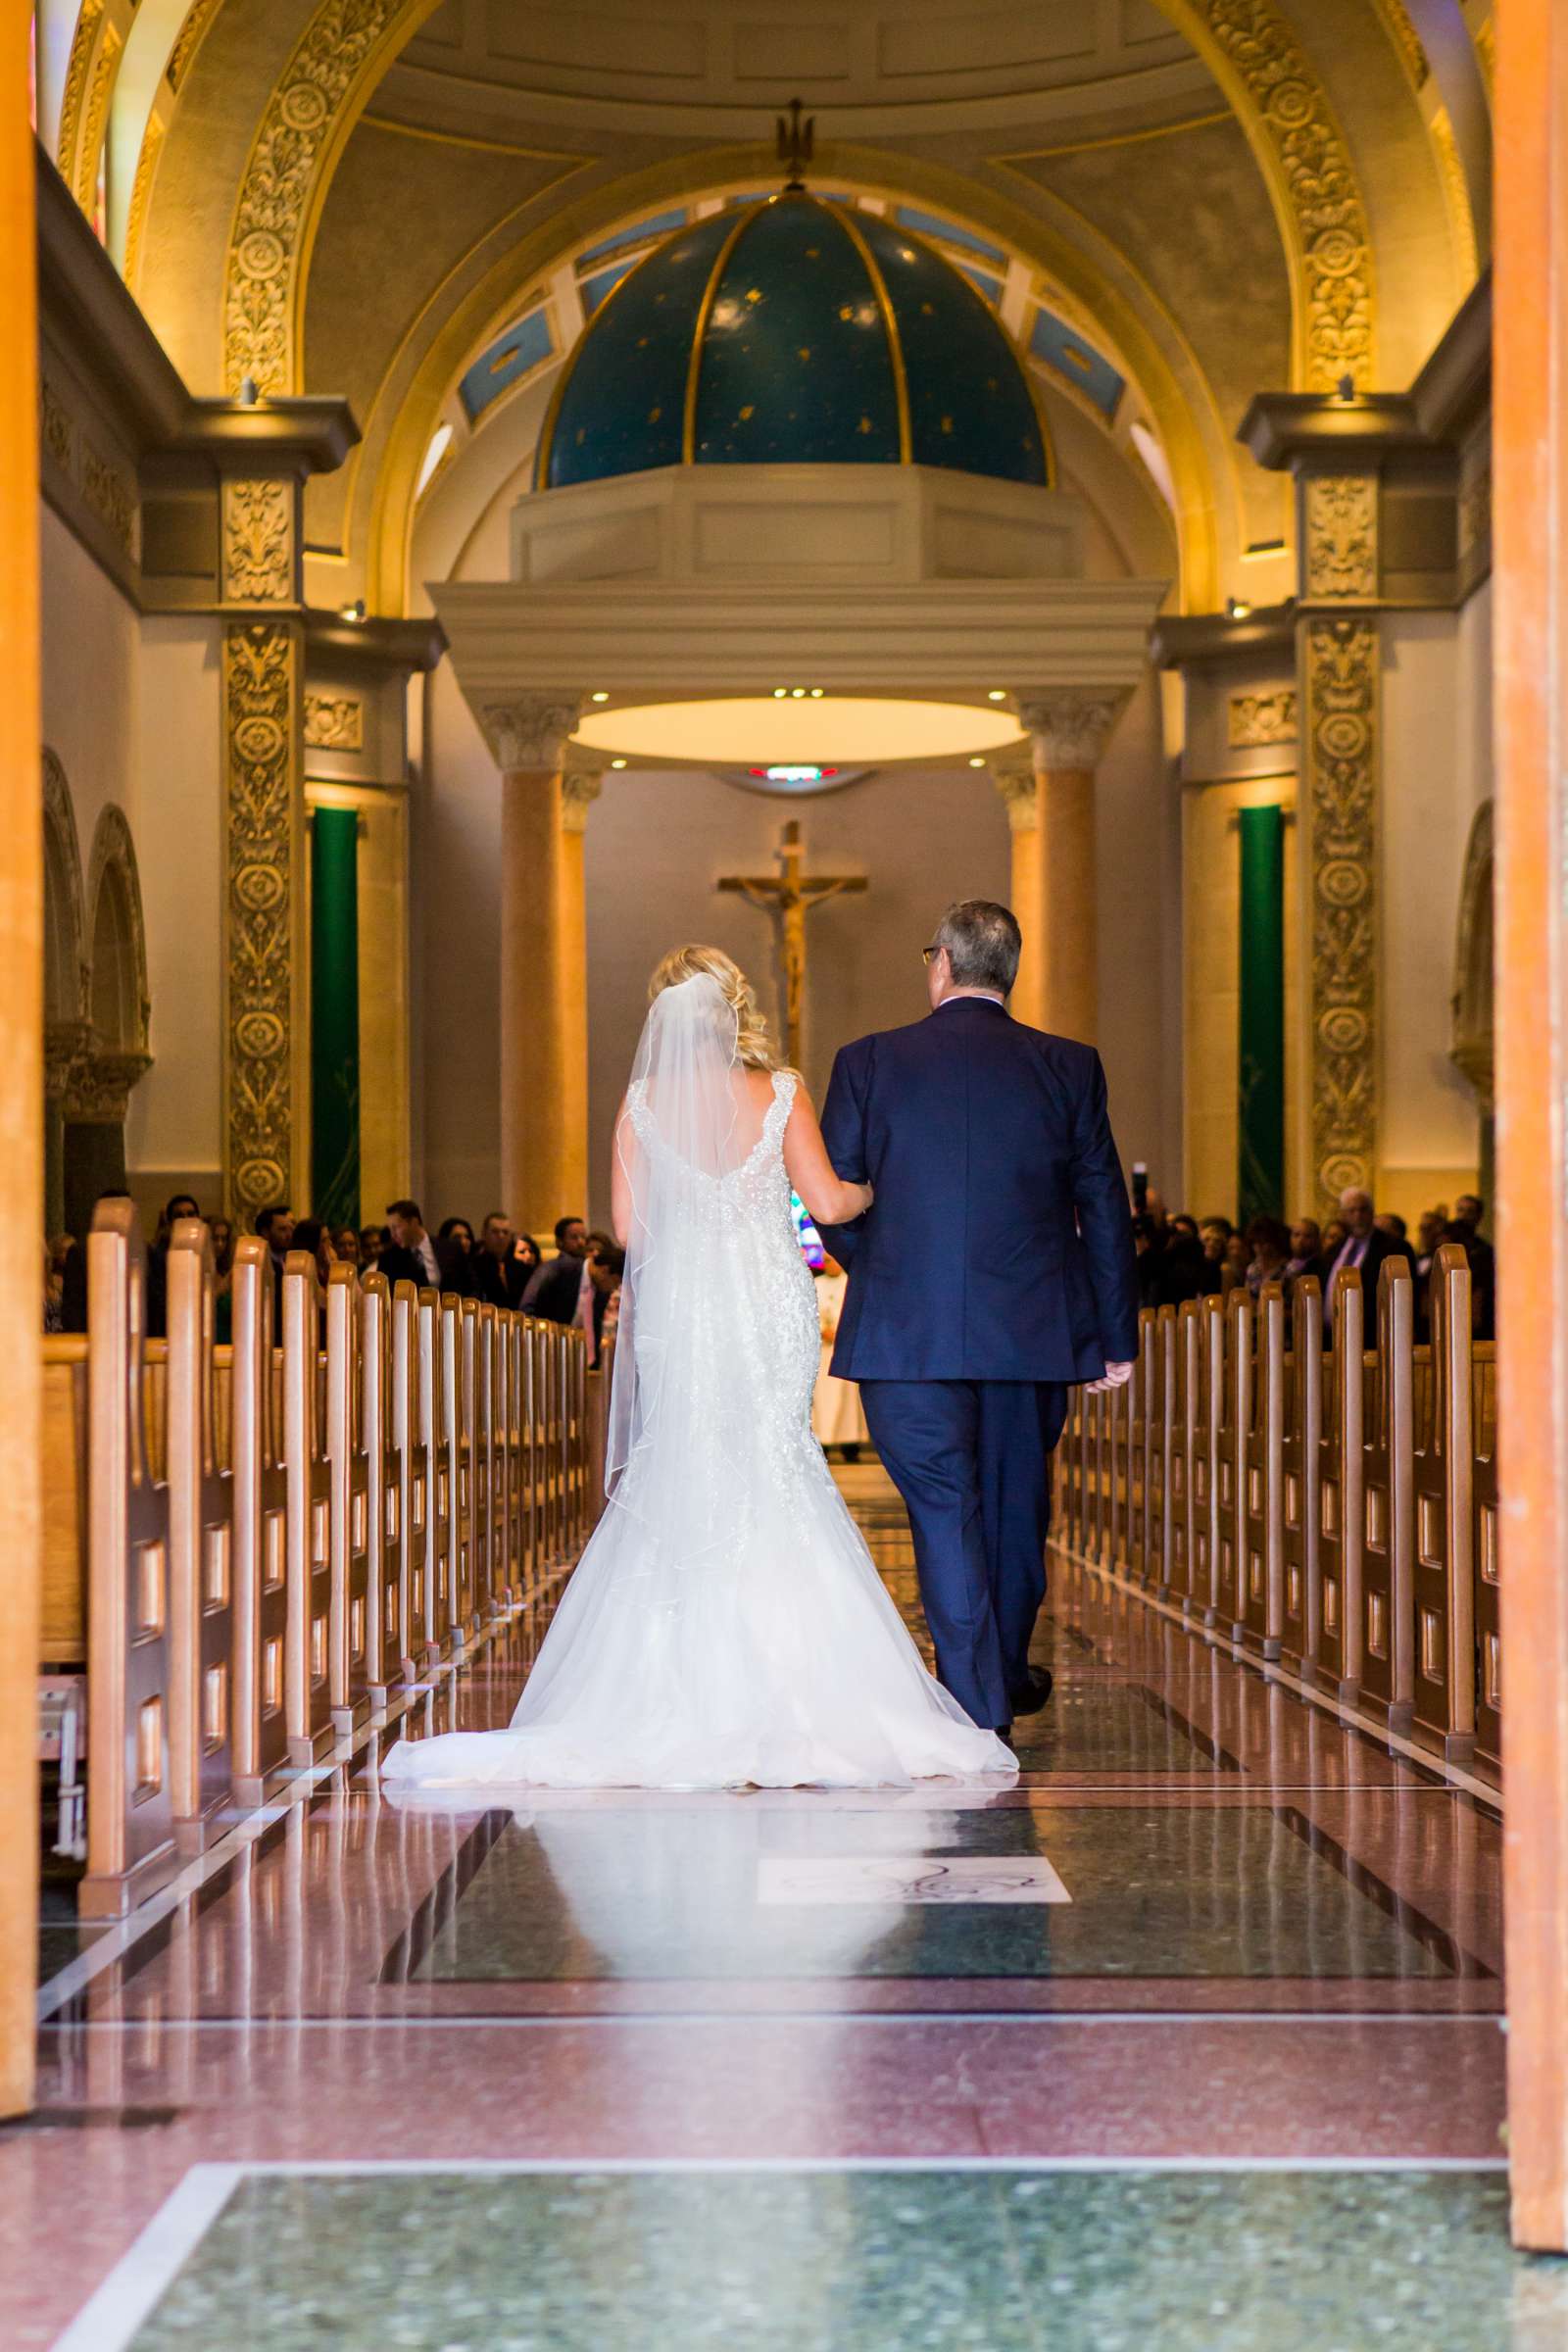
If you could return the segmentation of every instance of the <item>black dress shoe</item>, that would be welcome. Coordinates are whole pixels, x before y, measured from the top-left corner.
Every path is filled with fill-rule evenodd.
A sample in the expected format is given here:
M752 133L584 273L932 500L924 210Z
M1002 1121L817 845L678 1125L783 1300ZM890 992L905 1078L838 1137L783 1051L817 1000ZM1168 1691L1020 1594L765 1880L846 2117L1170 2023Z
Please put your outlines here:
M1026 1684L1009 1693L1015 1716L1031 1714L1042 1710L1052 1697L1054 1686L1053 1677L1049 1670L1031 1668Z

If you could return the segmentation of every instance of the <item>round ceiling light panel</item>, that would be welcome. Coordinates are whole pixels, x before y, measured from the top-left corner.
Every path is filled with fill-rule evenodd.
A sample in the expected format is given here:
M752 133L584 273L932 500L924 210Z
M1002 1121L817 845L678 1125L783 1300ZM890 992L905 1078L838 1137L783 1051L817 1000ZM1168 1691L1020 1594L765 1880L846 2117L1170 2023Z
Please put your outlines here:
M760 766L859 766L897 762L944 762L1011 746L1024 739L1016 718L1004 709L958 703L831 695L776 698L772 694L626 706L585 713L573 737L583 747L669 763L749 768Z

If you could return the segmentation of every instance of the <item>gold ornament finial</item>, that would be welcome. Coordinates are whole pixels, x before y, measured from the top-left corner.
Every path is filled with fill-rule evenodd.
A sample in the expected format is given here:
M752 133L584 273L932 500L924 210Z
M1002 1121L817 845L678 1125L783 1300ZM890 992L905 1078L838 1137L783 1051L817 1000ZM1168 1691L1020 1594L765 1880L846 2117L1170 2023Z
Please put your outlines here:
M786 167L785 193L805 192L804 168L812 162L814 149L814 117L802 120L802 101L797 97L789 101L789 116L776 118L776 152L778 160Z

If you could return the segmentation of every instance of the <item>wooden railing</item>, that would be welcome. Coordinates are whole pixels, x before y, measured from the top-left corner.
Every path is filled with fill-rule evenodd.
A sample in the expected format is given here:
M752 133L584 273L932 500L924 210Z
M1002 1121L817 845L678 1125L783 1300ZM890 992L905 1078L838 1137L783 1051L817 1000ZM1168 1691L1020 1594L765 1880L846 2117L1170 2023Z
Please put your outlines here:
M607 1373L589 1373L582 1332L335 1266L323 1295L312 1257L290 1253L281 1281L281 1334L273 1330L275 1275L262 1240L242 1239L232 1267L231 1346L215 1345L215 1282L209 1232L197 1219L175 1224L168 1260L168 1341L145 1339L145 1259L133 1207L120 1200L100 1204L88 1244L89 1336L44 1340L44 1610L40 1664L44 1755L61 1766L61 1849L86 1859L78 1905L84 1916L118 1916L154 1890L224 1822L357 1737L403 1690L416 1688L544 1597L571 1569L598 1512Z
M1369 1329L1359 1273L1338 1276L1327 1337L1318 1282L1301 1279L1289 1305L1278 1285L1144 1312L1136 1373L1121 1391L1070 1394L1068 1421L1056 1459L1056 1538L1092 1564L1134 1579L1200 1623L1444 1754L1495 1776L1501 1756L1494 1346L1472 1341L1471 1275L1461 1249L1440 1249L1430 1274L1430 1345L1414 1345L1412 1275L1402 1257L1385 1261Z

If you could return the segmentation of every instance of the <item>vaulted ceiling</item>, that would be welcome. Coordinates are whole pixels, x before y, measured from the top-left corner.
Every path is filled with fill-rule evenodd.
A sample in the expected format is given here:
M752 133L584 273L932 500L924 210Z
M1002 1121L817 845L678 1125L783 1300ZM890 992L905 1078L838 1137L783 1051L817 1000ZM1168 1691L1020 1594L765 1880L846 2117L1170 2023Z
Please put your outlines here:
M1487 260L1492 10L1480 0L40 0L38 127L192 389L346 394L366 430L354 464L313 490L310 530L320 596L368 593L380 610L405 609L414 510L432 474L558 368L612 268L648 227L774 182L772 114L796 93L817 117L813 186L879 209L903 209L977 272L1083 446L1096 435L1167 517L1190 609L1270 589L1291 523L1280 485L1235 444L1239 416L1259 388L1406 385Z

